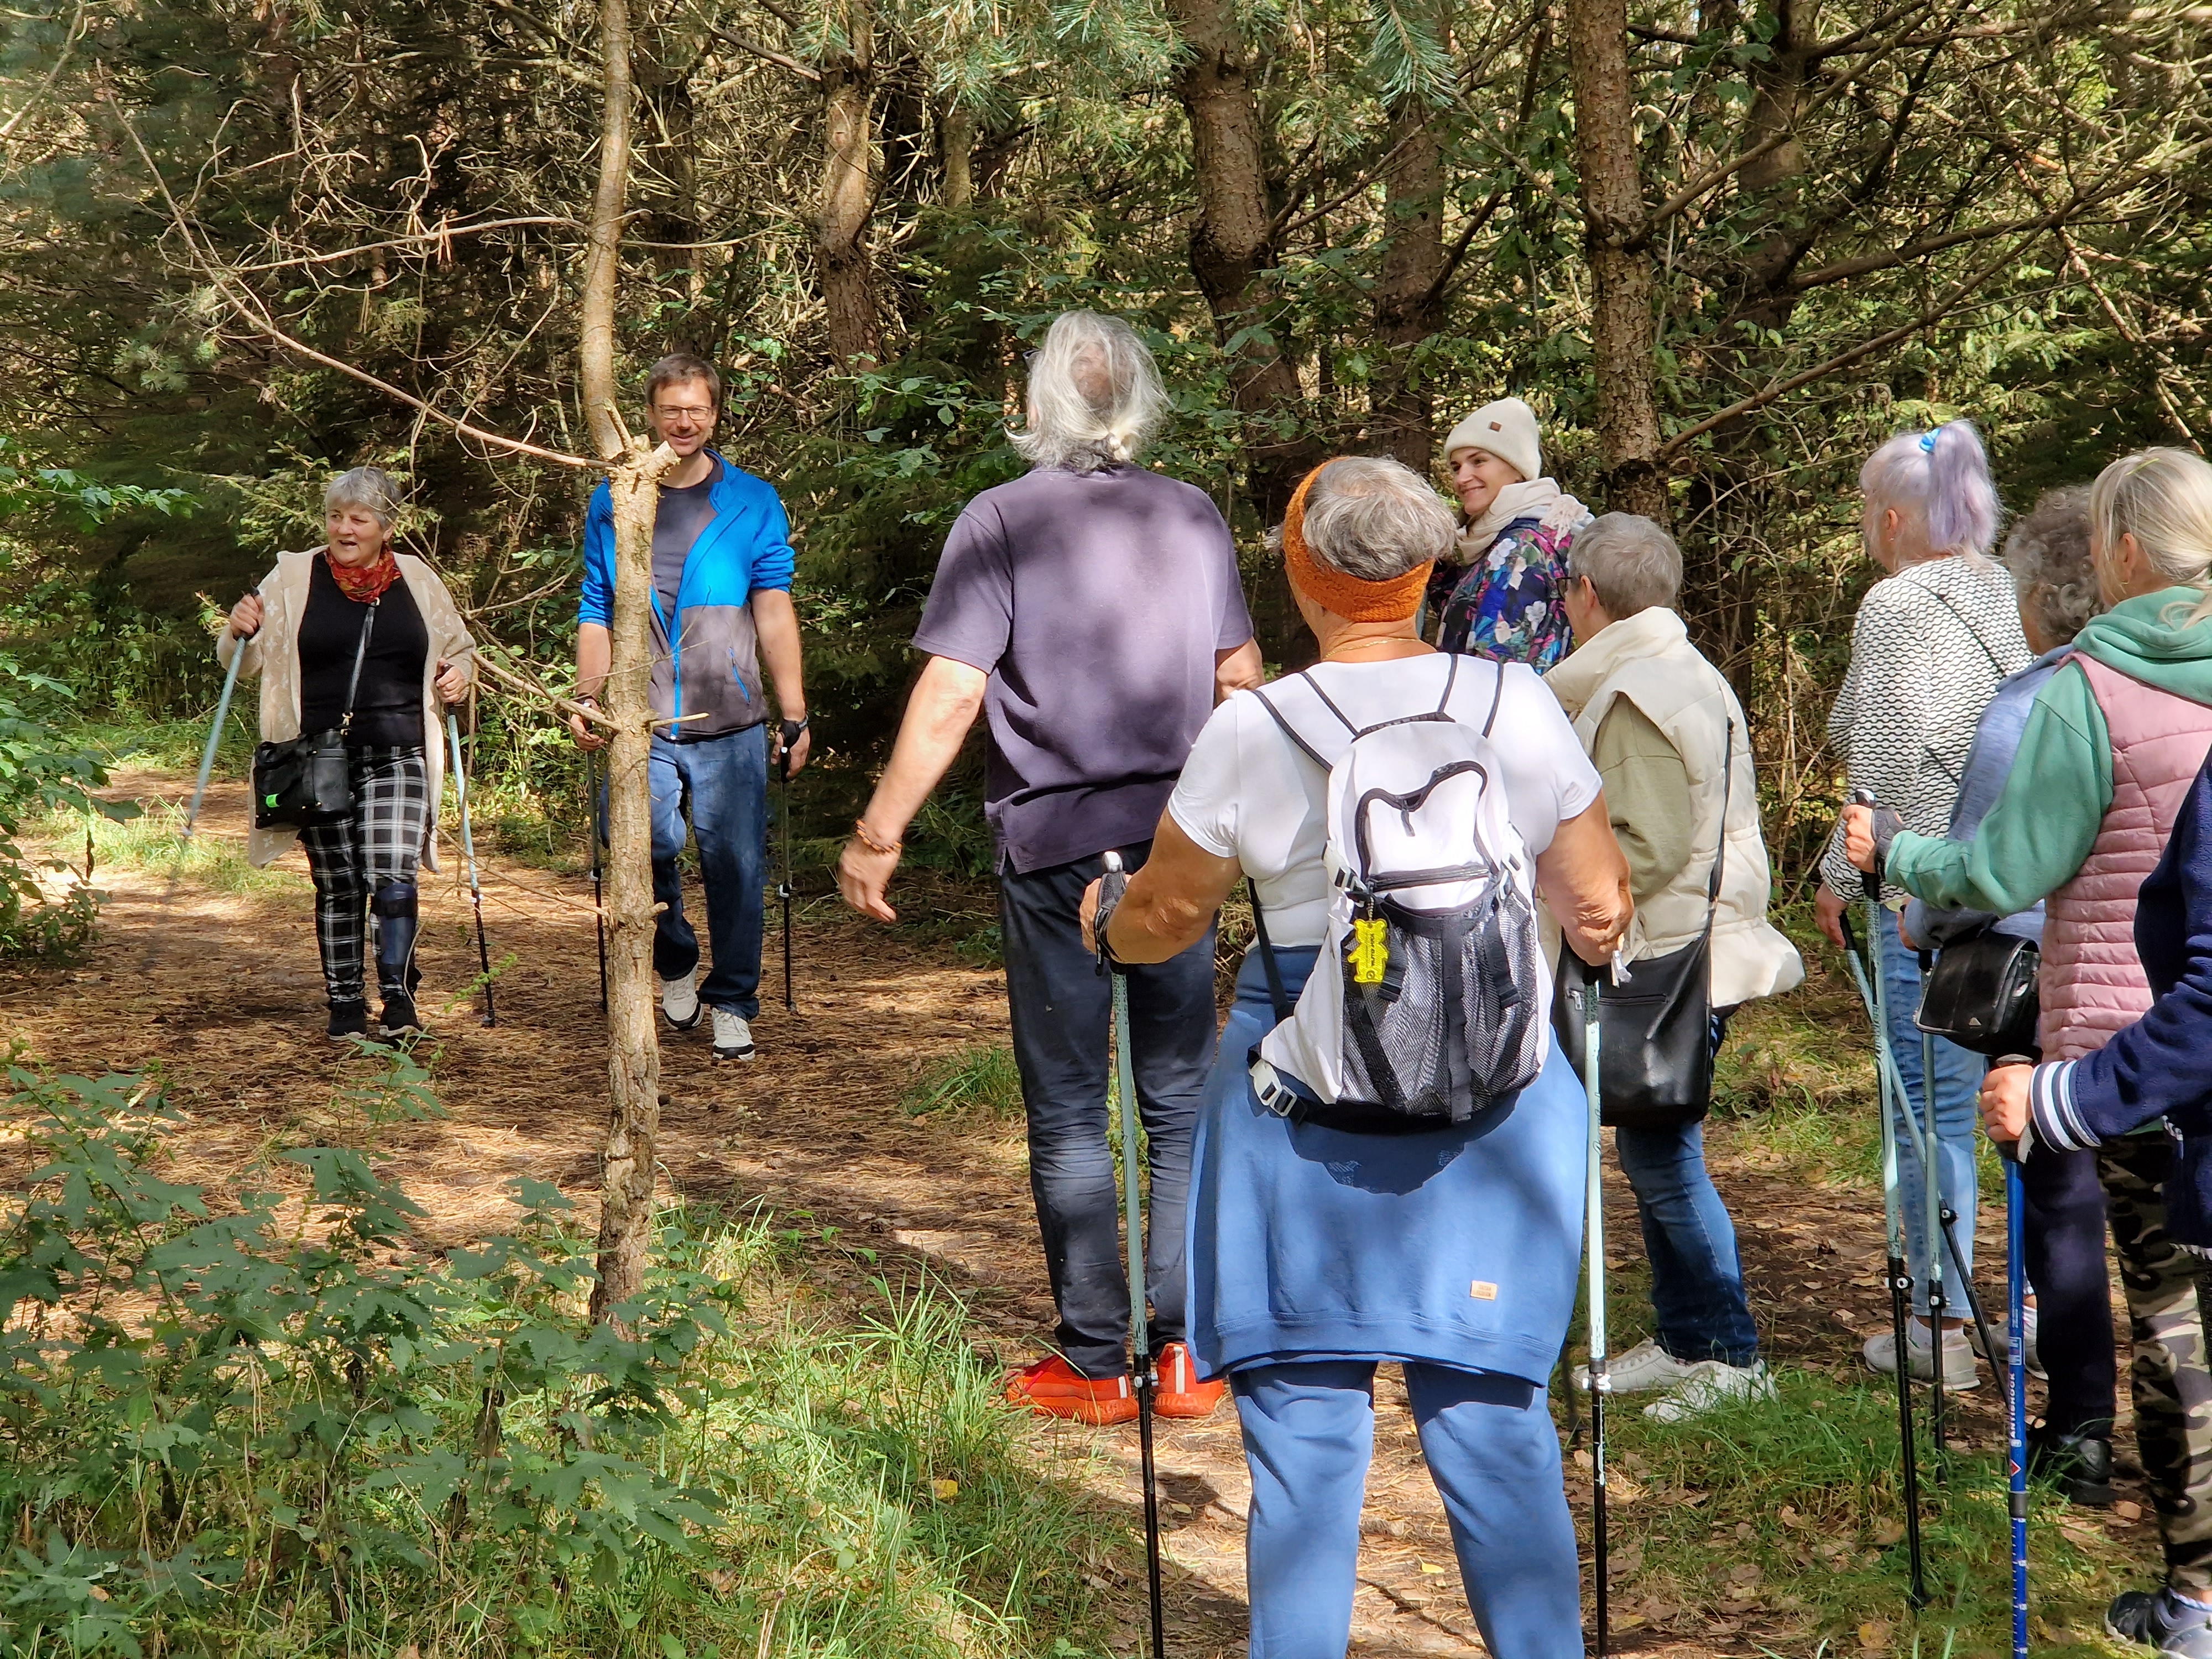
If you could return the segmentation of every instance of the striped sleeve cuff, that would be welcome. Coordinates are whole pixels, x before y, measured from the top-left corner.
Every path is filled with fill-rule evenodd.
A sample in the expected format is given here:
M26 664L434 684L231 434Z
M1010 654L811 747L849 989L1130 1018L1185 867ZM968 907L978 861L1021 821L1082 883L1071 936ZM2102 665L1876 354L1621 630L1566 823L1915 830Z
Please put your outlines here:
M2038 1065L2032 1073L2029 1094L2030 1125L2037 1141L2060 1150L2077 1151L2100 1145L2100 1139L2083 1121L2073 1095L2073 1075L2077 1060Z

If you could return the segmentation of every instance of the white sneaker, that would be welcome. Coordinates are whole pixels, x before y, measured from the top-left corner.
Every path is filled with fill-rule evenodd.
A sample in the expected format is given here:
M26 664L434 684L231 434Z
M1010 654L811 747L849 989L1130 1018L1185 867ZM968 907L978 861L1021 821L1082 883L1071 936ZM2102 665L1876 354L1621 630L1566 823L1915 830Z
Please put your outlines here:
M2040 1380L2048 1380L2046 1371L2041 1364L2038 1346L2039 1318L2037 1306L2029 1304L2024 1309L2023 1322L2026 1370L2029 1375ZM1992 1334L1998 1345L1998 1352L1991 1361L1996 1368L2002 1370L2009 1366L2009 1328L2000 1324ZM1967 1328L1968 1339L1977 1354L1984 1359L1992 1359L1984 1351L1978 1332L1971 1323Z
M1962 1329L1948 1332L1943 1340L1943 1386L1949 1391L1962 1391L1978 1388L1981 1376L1973 1348ZM1907 1318L1907 1340L1912 1378L1923 1382L1934 1380L1934 1357L1926 1320L1915 1316ZM1869 1366L1878 1372L1894 1376L1897 1367L1893 1332L1885 1330L1868 1339L1862 1350Z
M1776 1396L1771 1377L1762 1360L1740 1368L1716 1359L1692 1365L1688 1380L1662 1399L1643 1408L1645 1417L1663 1423L1676 1423L1690 1419L1720 1407L1741 1401L1771 1400Z
M701 1016L701 1006L696 986L696 969L678 979L662 981L661 1006L665 1016L675 1030L687 1031L696 1026Z
M714 1054L715 1060L752 1060L756 1051L748 1021L732 1012L719 1007L709 1008L712 1024Z
M1674 1388L1695 1376L1698 1368L1674 1358L1653 1339L1647 1339L1628 1351L1609 1359L1607 1372L1608 1392L1615 1395L1646 1392ZM1587 1365L1575 1367L1571 1376L1574 1387L1587 1393L1589 1384Z

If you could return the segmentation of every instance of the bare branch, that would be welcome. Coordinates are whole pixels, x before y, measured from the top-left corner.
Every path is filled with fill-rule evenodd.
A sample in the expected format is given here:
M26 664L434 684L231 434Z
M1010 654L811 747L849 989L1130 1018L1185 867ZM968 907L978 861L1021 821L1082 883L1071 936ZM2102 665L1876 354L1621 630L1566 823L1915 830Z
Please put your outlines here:
M1656 458L1662 465L1698 437L1881 350L1941 320L1985 281L2012 261L2019 250L2009 249L1954 287L1946 295L1907 323L1872 337L1810 368L1771 383L1764 389L1677 433L1661 446Z
M331 252L304 255L285 259L231 266L234 274L243 275L314 264L336 263L372 252L434 243L441 244L454 237L511 228L537 227L584 228L580 222L564 216L532 216L481 222L460 225L441 224L433 231L349 247Z
M368 372L307 344L283 330L249 289L234 284L230 275L202 245L136 128L111 98L106 100L108 109L129 136L169 210L171 220L191 254L192 262L216 293L252 330L287 349L382 392L465 435L520 453L580 469L597 470L597 464L584 458L551 450L475 426Z
M88 0L78 0L70 28L60 50L46 74L18 109L0 128L0 141L5 140L51 91L62 75L82 31L86 15Z
M823 79L820 71L785 53L772 49L724 26L709 21L706 25L708 33L726 43L772 64L784 69L817 85Z

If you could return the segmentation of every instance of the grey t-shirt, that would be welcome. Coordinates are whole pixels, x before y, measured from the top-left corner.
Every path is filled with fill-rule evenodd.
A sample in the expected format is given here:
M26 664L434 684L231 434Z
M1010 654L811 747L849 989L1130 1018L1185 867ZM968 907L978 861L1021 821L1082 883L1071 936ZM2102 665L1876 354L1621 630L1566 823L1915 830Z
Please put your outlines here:
M951 531L914 645L926 654L951 658L988 673L985 707L990 744L986 804L1005 868L1025 873L1149 839L1191 748L1213 708L1216 655L1252 638L1231 532L1211 500L1199 489L1136 466L1119 466L1085 474L1045 468L977 495Z
M715 514L710 494L723 475L723 465L716 459L708 477L698 484L686 487L660 486L653 547L653 584L662 616L672 619L685 562L693 545Z

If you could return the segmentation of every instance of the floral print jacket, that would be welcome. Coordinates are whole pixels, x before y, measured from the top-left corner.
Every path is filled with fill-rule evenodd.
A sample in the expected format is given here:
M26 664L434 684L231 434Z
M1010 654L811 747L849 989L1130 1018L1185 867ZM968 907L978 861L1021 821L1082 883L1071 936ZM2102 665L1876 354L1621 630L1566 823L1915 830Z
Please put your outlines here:
M1573 509L1516 519L1505 526L1481 555L1462 567L1437 567L1428 590L1431 640L1443 650L1501 660L1526 662L1540 673L1550 670L1571 647L1571 632L1561 599L1566 580L1566 556L1574 535L1591 519L1581 504L1564 495L1557 505Z

